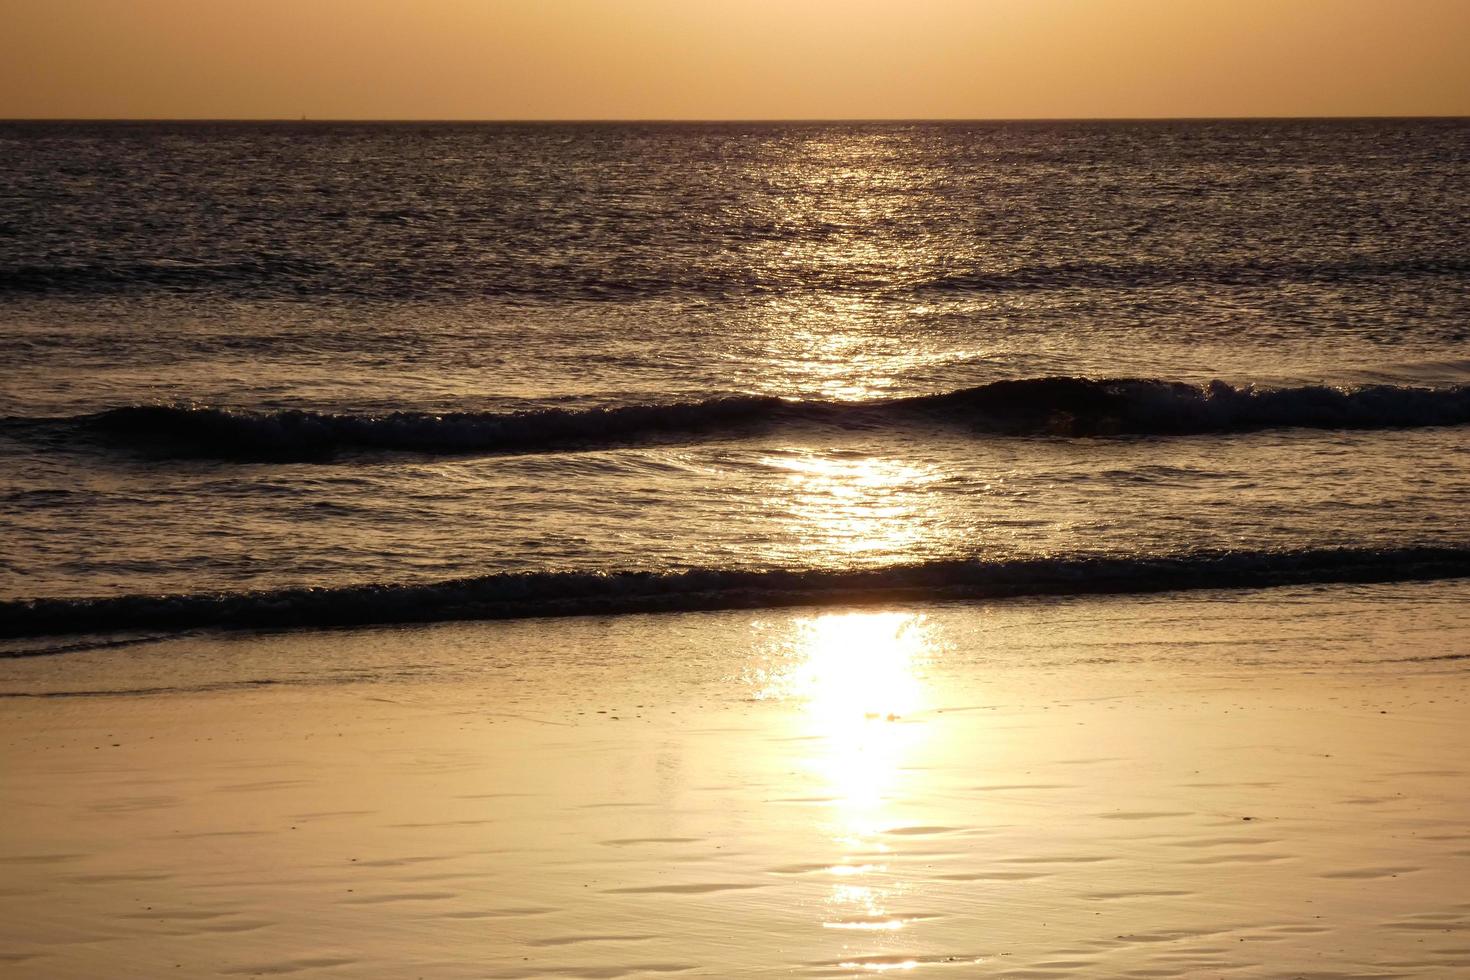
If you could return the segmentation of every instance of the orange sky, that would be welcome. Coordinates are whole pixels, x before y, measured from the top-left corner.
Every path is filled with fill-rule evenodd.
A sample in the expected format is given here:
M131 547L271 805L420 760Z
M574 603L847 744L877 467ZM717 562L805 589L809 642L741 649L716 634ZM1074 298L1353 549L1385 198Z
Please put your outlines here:
M1470 0L0 0L0 117L567 119L620 118L976 118L1470 114Z

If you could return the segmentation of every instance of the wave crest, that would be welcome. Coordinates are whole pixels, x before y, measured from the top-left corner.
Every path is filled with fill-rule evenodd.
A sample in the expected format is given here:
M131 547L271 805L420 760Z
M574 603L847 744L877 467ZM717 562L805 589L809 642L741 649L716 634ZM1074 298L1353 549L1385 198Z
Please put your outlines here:
M1359 429L1470 424L1470 385L1426 389L1386 384L1346 388L1319 386L1272 388L1212 382L1206 386L1153 379L1050 377L995 382L940 394L871 401L792 400L769 396L730 396L692 402L632 405L601 409L494 412L347 414L298 410L256 411L190 404L133 405L60 422L74 424L106 442L142 445L166 452L262 460L312 458L353 451L406 451L426 453L529 453L657 441L684 442L743 431L806 424L876 428L948 427L981 434L1101 436L1229 433L1279 427Z

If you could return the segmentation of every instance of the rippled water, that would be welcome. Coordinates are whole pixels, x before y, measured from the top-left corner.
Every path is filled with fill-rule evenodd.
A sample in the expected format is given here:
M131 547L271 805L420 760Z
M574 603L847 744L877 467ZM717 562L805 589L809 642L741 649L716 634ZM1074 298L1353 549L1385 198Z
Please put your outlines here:
M1450 574L1470 566L1466 427L1470 411L1470 123L1459 121L1085 124L481 125L10 124L0 125L0 361L0 596L15 599L435 583L476 576L478 595L581 601L518 572L696 572L706 578L660 579L673 597L728 588L718 574L898 569L882 588L949 579L938 565L1046 561L1046 589L1119 573L1108 561L1183 555L1183 584L1234 551L1273 574L1331 548L1337 577L1394 577L1400 549L1433 547ZM813 587L813 579L762 583L727 602L785 601ZM430 616L463 611L464 583L416 594ZM10 602L4 628L31 631L34 609Z

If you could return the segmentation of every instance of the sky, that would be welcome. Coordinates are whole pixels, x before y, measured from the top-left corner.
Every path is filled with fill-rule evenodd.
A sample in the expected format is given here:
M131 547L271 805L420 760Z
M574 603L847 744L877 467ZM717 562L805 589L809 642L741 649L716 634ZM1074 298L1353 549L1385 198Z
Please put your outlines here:
M598 119L1102 118L1363 115L1470 115L1470 0L0 0L0 118Z

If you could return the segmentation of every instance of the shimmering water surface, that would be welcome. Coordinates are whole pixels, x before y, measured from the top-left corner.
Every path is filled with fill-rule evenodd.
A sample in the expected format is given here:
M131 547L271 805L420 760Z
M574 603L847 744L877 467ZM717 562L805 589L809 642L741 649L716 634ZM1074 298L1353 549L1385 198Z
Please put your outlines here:
M628 125L3 124L0 134L0 595L9 600L416 584L429 615L454 604L429 584L486 575L498 600L557 588L573 612L589 587L514 572L697 572L657 580L664 594L720 591L739 572L742 604L796 591L803 573L905 567L877 584L941 586L954 568L1050 561L1046 590L1084 589L1123 560L1184 555L1180 577L1228 552L1289 564L1334 549L1371 578L1395 578L1401 548L1436 548L1437 573L1470 567L1470 122L1447 120L1241 123ZM9 601L5 628L27 633L33 609Z

